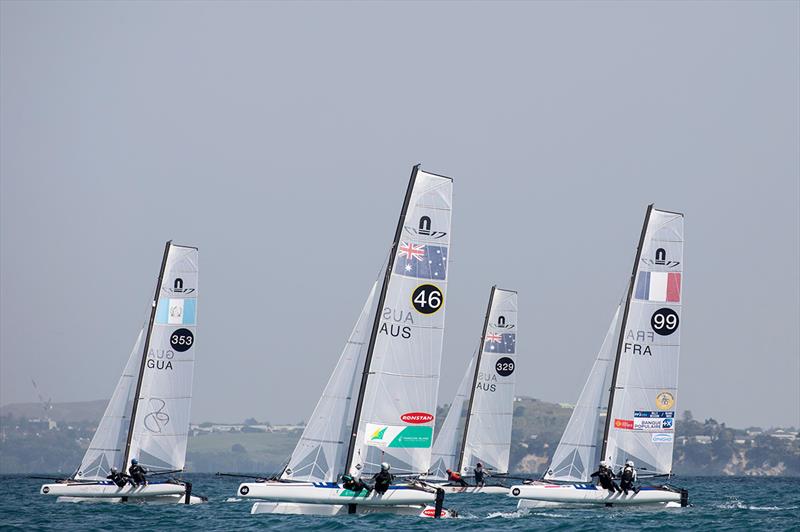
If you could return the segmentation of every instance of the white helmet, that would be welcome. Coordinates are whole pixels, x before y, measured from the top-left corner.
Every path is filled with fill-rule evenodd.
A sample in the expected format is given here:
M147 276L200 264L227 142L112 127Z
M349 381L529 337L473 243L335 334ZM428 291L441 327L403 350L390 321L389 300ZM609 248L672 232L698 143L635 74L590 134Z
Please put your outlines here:
M384 463L381 463L381 468L382 470L387 471L390 469L390 464L386 462L382 462Z
M627 460L625 464L627 466L634 467L634 462L631 460Z
M601 460L600 465L600 466L604 467L608 467L609 466L609 462L606 460Z

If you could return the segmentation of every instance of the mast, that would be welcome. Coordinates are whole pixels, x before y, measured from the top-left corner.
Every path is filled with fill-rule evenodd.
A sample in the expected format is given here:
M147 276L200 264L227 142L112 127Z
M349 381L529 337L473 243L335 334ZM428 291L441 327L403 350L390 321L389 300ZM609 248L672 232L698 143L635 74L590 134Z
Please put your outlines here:
M166 242L163 258L152 304L151 313L148 325L137 384L133 403L124 456L121 472L126 473L128 469L128 463L130 456L130 450L141 389L143 376L145 370L148 351L157 308L158 300L166 267L168 256L172 240Z
M472 410L474 401L475 391L478 379L480 366L484 345L486 332L490 314L497 285L493 285L491 290L478 350L476 359L475 368L470 396L465 423L461 448L456 472L460 473L463 466L463 461Z
M636 272L639 264L653 204L649 204L647 208L643 226L641 233L626 297L623 316L620 325L620 331L618 339L608 403L601 452L600 456L602 461L606 459L607 446L611 422L613 405L616 389L617 377L621 356L622 345L626 327L634 285Z
M398 246L410 201L420 164L413 167L394 237L377 305L360 384L351 432L351 436L345 463L345 474L349 473L354 453L365 392L372 361L378 331L380 326L381 310L385 302L386 294L394 266Z

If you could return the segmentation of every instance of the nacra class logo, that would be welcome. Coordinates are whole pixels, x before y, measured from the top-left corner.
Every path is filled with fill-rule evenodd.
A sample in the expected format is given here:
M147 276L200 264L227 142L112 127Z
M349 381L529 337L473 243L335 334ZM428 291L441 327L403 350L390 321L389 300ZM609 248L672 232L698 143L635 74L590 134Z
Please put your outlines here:
M411 413L406 413L401 416L401 420L406 423L415 424L421 424L431 422L435 417L431 414L423 412L409 412Z

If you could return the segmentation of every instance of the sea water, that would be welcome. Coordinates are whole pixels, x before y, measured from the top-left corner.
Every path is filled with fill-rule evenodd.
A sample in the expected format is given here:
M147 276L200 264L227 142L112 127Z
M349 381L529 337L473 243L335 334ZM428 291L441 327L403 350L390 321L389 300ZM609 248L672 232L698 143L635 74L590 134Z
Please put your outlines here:
M689 489L692 507L671 509L598 508L582 509L516 510L516 501L504 495L469 495L447 494L444 506L457 509L461 518L440 520L380 514L328 517L249 514L253 501L236 498L236 490L241 479L203 474L187 474L182 477L193 483L193 492L209 497L208 503L199 505L165 505L82 503L57 503L55 497L41 496L38 489L44 481L18 476L0 476L0 528L23 530L48 529L71 530L230 530L269 529L293 531L304 530L483 530L635 530L646 529L743 530L747 529L800 530L800 479L785 478L681 477L673 479L672 485Z

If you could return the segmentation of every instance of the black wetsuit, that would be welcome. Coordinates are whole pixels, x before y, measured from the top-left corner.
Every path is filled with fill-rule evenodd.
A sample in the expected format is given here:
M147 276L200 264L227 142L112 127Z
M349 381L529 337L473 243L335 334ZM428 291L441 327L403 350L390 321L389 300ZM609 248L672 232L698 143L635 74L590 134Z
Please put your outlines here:
M132 480L135 485L144 485L147 483L146 478L147 469L138 464L132 465L129 469L129 474Z
M474 474L476 486L483 486L485 482L485 478L486 474L485 470L482 468L477 468L474 470Z
M364 490L371 491L371 489L366 483L359 479L354 479L352 478L343 482L343 488L358 493Z
M129 477L119 472L109 474L106 478L111 480L119 487L124 487L128 483Z
M614 481L613 478L613 473L611 470L604 467L601 467L595 472L591 474L591 477L597 477L601 486L603 488L613 492L620 491L620 489Z
M631 467L625 466L620 473L620 487L627 495L629 490L639 491L634 488L634 483L636 479L636 475L635 470Z
M374 486L374 490L379 494L384 494L388 489L394 479L393 475L391 475L388 471L382 470L373 476Z

